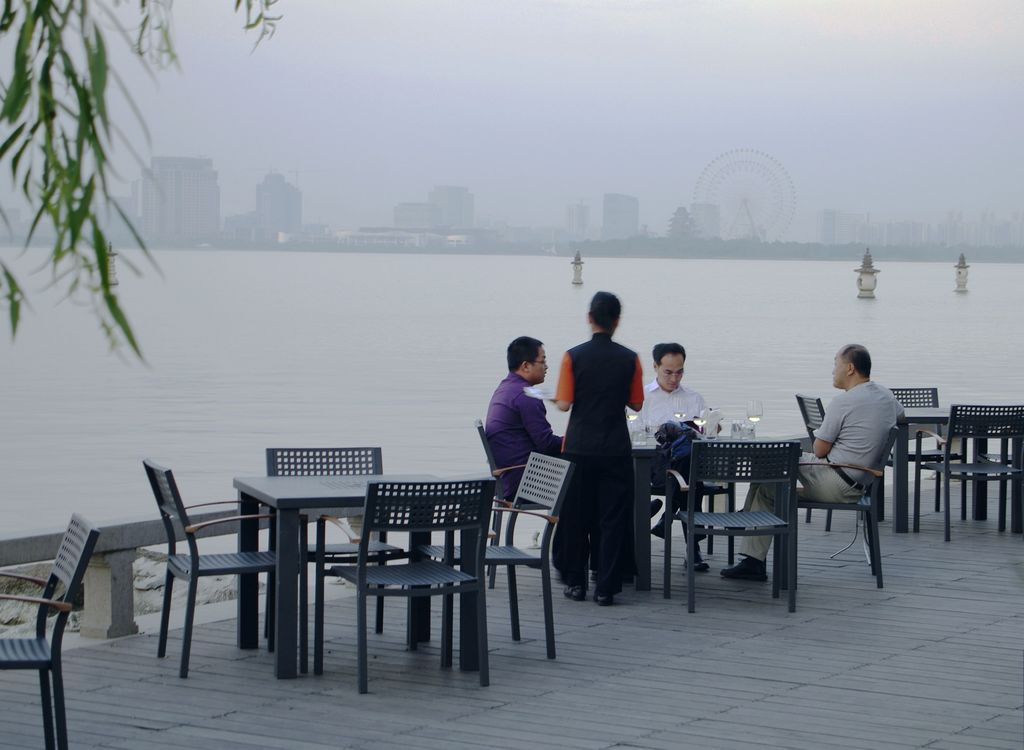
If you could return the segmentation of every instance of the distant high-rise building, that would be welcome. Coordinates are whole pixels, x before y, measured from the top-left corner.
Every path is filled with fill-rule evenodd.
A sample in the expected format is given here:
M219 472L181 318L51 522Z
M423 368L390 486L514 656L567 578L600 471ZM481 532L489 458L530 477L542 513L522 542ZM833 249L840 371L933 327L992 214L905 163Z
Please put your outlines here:
M827 208L819 213L819 243L826 245L838 245L870 241L869 218L866 214L852 213Z
M454 186L435 186L429 191L428 202L436 207L439 213L438 225L453 228L471 228L474 224L474 196L466 187Z
M220 190L211 158L153 157L150 170L143 181L142 192L142 236L149 241L167 243L177 242L192 243L216 239L220 230Z
M271 173L266 175L262 183L256 186L256 227L264 238L276 240L279 233L292 234L300 232L302 225L302 196L300 190L286 181L281 174Z
M636 197L619 194L604 194L603 202L602 230L601 235L603 240L622 239L636 236L639 232L639 202Z
M703 239L716 239L721 237L720 218L720 209L718 205L706 203L692 203L690 209L690 216L693 224L696 237Z
M438 206L433 203L424 203L406 202L397 204L394 209L394 224L395 228L416 229L427 229L442 226L441 212Z
M589 206L581 201L577 203L566 206L566 216L565 229L568 235L571 240L583 240L588 238L590 211Z

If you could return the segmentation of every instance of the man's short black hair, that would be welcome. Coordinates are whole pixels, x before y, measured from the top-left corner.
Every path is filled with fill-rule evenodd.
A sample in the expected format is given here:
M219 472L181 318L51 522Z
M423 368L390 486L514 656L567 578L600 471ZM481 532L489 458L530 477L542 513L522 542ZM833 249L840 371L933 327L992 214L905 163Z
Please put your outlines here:
M872 363L870 355L866 347L856 344L851 344L843 347L840 351L840 356L847 362L853 365L856 371L866 378L870 377Z
M599 291L592 298L589 312L594 323L599 327L606 330L611 330L616 326L621 315L621 304L617 296L612 293L604 291Z
M513 372L519 369L520 365L524 362L532 362L537 359L542 342L534 338L526 336L522 336L515 339L508 345L507 352L507 360L509 372Z
M669 354L678 354L682 356L685 362L686 356L686 352L684 347L677 343L672 342L670 343L659 343L654 346L652 352L653 361L656 366L660 364L663 357Z

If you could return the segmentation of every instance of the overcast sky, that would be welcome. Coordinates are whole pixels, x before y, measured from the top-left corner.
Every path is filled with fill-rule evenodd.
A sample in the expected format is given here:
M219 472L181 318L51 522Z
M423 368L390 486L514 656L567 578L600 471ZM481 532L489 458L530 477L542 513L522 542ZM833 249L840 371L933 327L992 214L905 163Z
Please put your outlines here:
M211 156L219 173L224 215L253 209L255 185L272 166L304 190L304 219L345 227L390 223L394 203L423 200L433 184L466 185L476 195L477 219L502 219L516 225L561 225L566 204L584 198L598 223L602 193L620 191L640 198L641 222L662 233L675 206L690 204L701 169L724 151L741 148L763 150L784 165L797 191L797 212L790 238L814 239L814 214L825 207L871 213L872 218L937 221L951 208L971 218L988 209L1004 216L1024 210L1024 117L1024 2L1015 0L280 0L277 35L251 52L255 36L244 32L231 0L177 0L173 25L181 66L147 79L134 63L120 63L150 129L150 144L133 135L143 155Z

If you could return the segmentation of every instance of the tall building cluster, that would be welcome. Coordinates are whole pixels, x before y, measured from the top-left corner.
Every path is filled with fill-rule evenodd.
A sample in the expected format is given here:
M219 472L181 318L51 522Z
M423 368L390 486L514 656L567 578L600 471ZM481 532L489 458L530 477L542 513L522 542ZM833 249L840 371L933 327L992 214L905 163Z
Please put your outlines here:
M991 247L1024 247L1024 213L1013 213L1009 219L1001 219L988 212L983 212L977 221L964 221L963 211L949 211L942 222L935 224L907 220L882 222L872 222L870 214L828 209L818 213L818 242L825 245L863 244L875 246L890 246L911 247L929 245Z
M143 237L151 242L184 243L208 242L218 238L220 231L220 191L212 160L204 158L170 157L153 157L148 174L143 177L141 195L141 225Z

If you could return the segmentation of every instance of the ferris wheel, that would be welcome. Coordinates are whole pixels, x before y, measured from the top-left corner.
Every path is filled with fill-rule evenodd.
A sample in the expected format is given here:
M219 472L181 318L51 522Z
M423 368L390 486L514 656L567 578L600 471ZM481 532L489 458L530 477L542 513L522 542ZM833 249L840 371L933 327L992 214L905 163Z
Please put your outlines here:
M793 218L796 199L795 189L787 171L779 161L764 152L750 149L735 149L722 153L705 167L696 183L693 204L716 207L720 218L720 231L722 239L753 239L763 241L777 240L783 237Z

